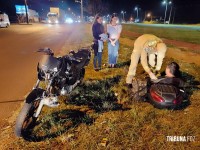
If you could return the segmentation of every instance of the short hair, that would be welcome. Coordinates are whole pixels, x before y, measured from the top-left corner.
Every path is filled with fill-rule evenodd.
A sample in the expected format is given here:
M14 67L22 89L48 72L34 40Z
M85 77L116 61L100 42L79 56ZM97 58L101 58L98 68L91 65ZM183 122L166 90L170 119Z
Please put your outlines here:
M180 70L178 69L180 69L179 65L175 62L172 62L167 65L167 66L169 69L171 74L175 76L176 77L180 77Z

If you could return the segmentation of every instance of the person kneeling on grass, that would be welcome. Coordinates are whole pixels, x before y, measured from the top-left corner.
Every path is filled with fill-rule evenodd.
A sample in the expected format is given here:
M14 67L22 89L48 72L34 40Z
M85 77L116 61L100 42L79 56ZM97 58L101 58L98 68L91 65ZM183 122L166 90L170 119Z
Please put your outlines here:
M148 64L157 71L159 71L161 68L163 61L163 59L167 50L167 48L165 44L162 40L154 35L150 34L145 34L137 38L134 44L134 49L131 56L131 63L130 65L128 75L127 73L126 83L129 88L132 88L132 80L134 77L136 73L136 69L138 64L139 59L141 59L141 63L144 69L149 75L151 79L157 79L157 78L153 72L151 70L148 65ZM155 59L157 55L157 62L155 62ZM149 60L147 63L147 59L149 58ZM155 65L156 63L156 67Z

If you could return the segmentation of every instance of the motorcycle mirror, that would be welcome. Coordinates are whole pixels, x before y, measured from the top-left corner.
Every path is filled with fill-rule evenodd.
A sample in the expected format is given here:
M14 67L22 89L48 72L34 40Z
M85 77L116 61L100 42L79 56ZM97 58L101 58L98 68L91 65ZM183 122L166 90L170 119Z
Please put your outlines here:
M74 55L75 54L74 50L70 50L69 54L73 54Z
M36 51L37 52L41 52L47 55L53 56L54 55L53 50L52 50L49 48L41 48Z

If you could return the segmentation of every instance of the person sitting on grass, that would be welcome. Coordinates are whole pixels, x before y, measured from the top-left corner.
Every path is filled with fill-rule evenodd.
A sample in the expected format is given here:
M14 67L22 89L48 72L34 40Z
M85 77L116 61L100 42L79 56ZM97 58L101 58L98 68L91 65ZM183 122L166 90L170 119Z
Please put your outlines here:
M172 62L168 64L165 70L165 76L161 76L154 80L149 77L144 80L137 79L133 80L132 85L131 92L135 99L145 99L146 101L148 89L153 85L156 84L168 85L172 85L178 88L179 89L183 89L185 88L185 84L181 78L181 74L179 69L180 69L179 65L175 62Z
M168 84L176 86L178 88L182 88L184 87L184 83L182 79L179 77L181 77L180 72L179 68L180 69L179 65L176 62L172 62L168 64L165 70L165 75L166 73L165 77L158 77L160 78L156 80L152 80L153 83Z

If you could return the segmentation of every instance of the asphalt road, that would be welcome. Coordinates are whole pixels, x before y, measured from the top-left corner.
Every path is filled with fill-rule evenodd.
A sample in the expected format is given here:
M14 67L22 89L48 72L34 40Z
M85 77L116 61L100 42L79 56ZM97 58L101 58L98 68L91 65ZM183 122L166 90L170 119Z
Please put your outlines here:
M66 43L66 41L75 41L77 38L81 40L80 38L81 30L80 26L74 25L59 25L37 24L31 25L13 25L8 28L0 28L0 90L0 115L1 121L6 118L8 118L24 99L26 94L31 90L37 78L37 74L36 69L37 63L41 56L41 54L34 52L39 48L49 47L54 50L55 54L59 54L62 48Z

